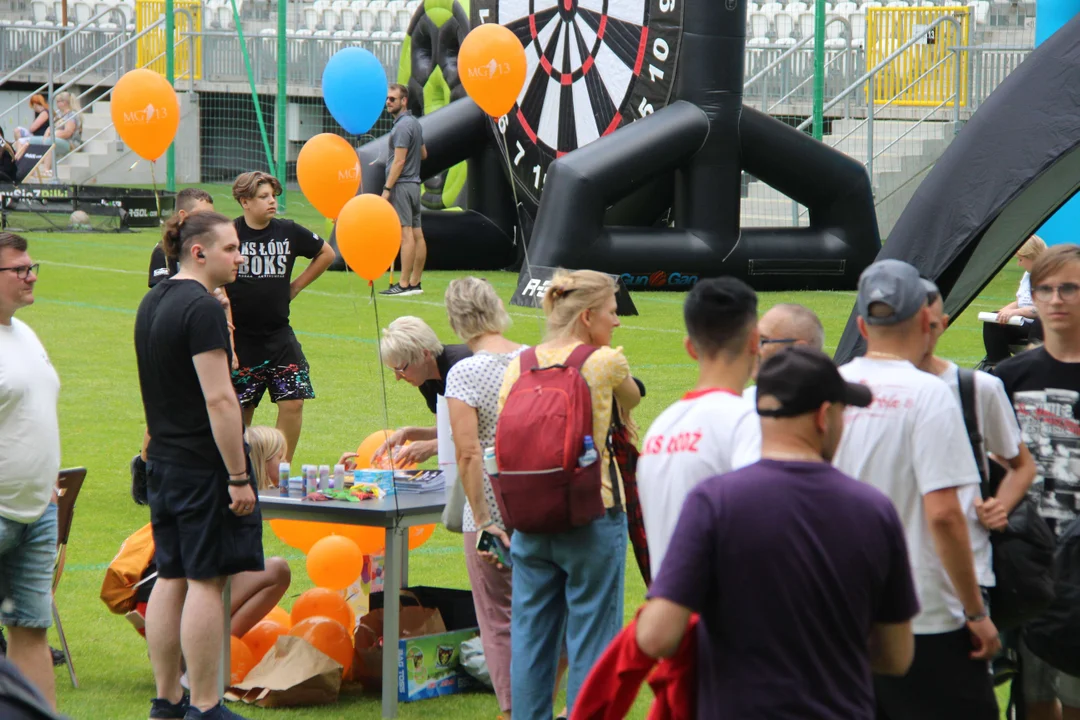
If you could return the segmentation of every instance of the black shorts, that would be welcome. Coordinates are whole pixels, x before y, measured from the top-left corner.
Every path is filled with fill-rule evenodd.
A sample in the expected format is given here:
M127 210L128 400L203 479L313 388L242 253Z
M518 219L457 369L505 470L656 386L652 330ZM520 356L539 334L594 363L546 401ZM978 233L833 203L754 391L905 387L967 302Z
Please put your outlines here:
M969 659L969 655L973 648L970 632L965 627L953 632L928 635L915 635L914 661L907 675L900 677L873 676L877 703L877 720L998 720L999 712L988 663Z
M246 338L236 337L236 350L241 367L232 373L233 386L243 407L257 407L267 389L273 404L281 401L313 399L315 395L311 382L309 368L300 344L289 327L273 336L262 338Z
M158 573L161 578L203 580L249 571L264 570L261 511L258 505L248 516L238 517L229 508L228 477L224 470L194 469L150 459L147 464L149 502Z

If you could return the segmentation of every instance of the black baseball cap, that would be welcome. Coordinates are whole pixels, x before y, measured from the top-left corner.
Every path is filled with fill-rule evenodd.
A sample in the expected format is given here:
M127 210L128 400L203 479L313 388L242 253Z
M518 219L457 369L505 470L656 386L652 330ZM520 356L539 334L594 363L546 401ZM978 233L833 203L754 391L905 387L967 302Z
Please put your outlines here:
M824 402L839 403L856 407L868 407L873 400L871 390L865 385L845 381L830 358L820 351L804 346L793 346L775 355L764 362L759 371L757 379L757 407L759 415L767 417L794 417L816 411Z

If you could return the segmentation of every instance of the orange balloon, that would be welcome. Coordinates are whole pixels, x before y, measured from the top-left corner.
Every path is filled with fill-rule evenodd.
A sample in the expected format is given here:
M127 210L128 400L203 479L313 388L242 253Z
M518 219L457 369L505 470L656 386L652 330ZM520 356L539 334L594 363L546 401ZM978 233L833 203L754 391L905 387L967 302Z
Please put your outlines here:
M336 226L336 238L341 255L351 269L366 280L373 281L388 271L399 251L401 242L401 225L397 213L389 202L378 194L362 194L347 201L338 216Z
M334 535L353 540L361 548L362 554L373 554L381 551L385 545L385 531L380 528L330 523L275 519L268 521L275 535L286 544L307 554L315 543L324 538Z
M312 617L304 620L293 627L289 634L304 640L343 666L343 675L347 675L351 667L354 652L351 633L338 621L324 617Z
M380 528L361 526L339 526L343 531L337 534L353 541L361 551L362 555L370 555L382 552L385 546L385 530Z
M356 151L343 137L329 133L321 133L306 141L298 156L296 168L298 182L304 195L321 214L332 220L337 217L345 203L357 194L360 187L360 162Z
M258 623L241 638L250 651L253 661L253 666L258 664L269 650L274 646L278 637L288 634L290 628L273 621L263 620Z
M434 523L429 525L415 526L409 528L408 533L408 546L410 550L418 548L430 539L436 528Z
M230 683L234 686L242 682L249 672L256 664L252 651L242 640L234 636L230 636Z
M521 42L513 32L502 25L489 23L479 25L472 29L460 46L458 57L458 69L462 84L470 97L491 117L500 117L507 114L515 105L524 86L527 66L525 52Z
M306 619L312 617L327 617L337 621L347 628L350 627L351 608L340 592L324 588L313 588L300 595L295 602L292 609L291 616L294 626Z
M357 543L346 537L331 535L316 542L308 552L306 565L309 577L316 586L336 590L343 590L359 578L363 567L363 554Z
M154 161L163 155L176 136L180 118L180 108L177 96L173 88L163 76L151 70L143 68L129 71L114 86L110 102L111 115L116 131L127 146L144 159Z
M292 627L292 623L290 613L279 606L275 606L263 619L263 621L269 621L279 624L287 630Z
M376 431L363 440L357 450L357 455L355 462L357 469L391 469L389 455L383 456L377 464L372 463L375 452L387 441L394 431L388 429ZM394 469L414 469L418 466L414 463L409 465L395 466ZM405 445L410 444L406 441Z

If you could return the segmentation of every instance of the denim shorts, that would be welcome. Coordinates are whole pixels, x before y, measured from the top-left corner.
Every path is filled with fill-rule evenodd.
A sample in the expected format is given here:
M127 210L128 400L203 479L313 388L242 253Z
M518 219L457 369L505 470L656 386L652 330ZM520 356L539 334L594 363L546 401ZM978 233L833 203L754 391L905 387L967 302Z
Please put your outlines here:
M57 549L58 524L56 504L50 502L42 516L34 522L26 524L0 517L0 619L2 625L29 628L48 628L51 624L52 581Z

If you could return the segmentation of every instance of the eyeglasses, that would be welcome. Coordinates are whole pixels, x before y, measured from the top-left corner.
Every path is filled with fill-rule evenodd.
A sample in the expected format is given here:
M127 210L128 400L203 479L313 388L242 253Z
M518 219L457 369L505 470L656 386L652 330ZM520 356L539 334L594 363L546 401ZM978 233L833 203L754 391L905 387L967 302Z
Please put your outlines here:
M403 375L406 371L411 363L408 362L400 367L394 367L393 370L395 374L399 375Z
M1062 301L1070 302L1076 299L1080 289L1080 285L1073 283L1064 283L1059 285L1040 285L1036 286L1032 289L1034 297L1043 302L1048 302L1052 300L1056 292Z
M760 345L763 346L770 344L793 344L799 342L799 340L795 338L769 338L765 336L761 336L760 341Z
M24 280L28 278L29 274L33 273L36 277L39 273L40 263L35 263L30 265L7 267L0 267L0 271L10 271L15 272L18 279Z

